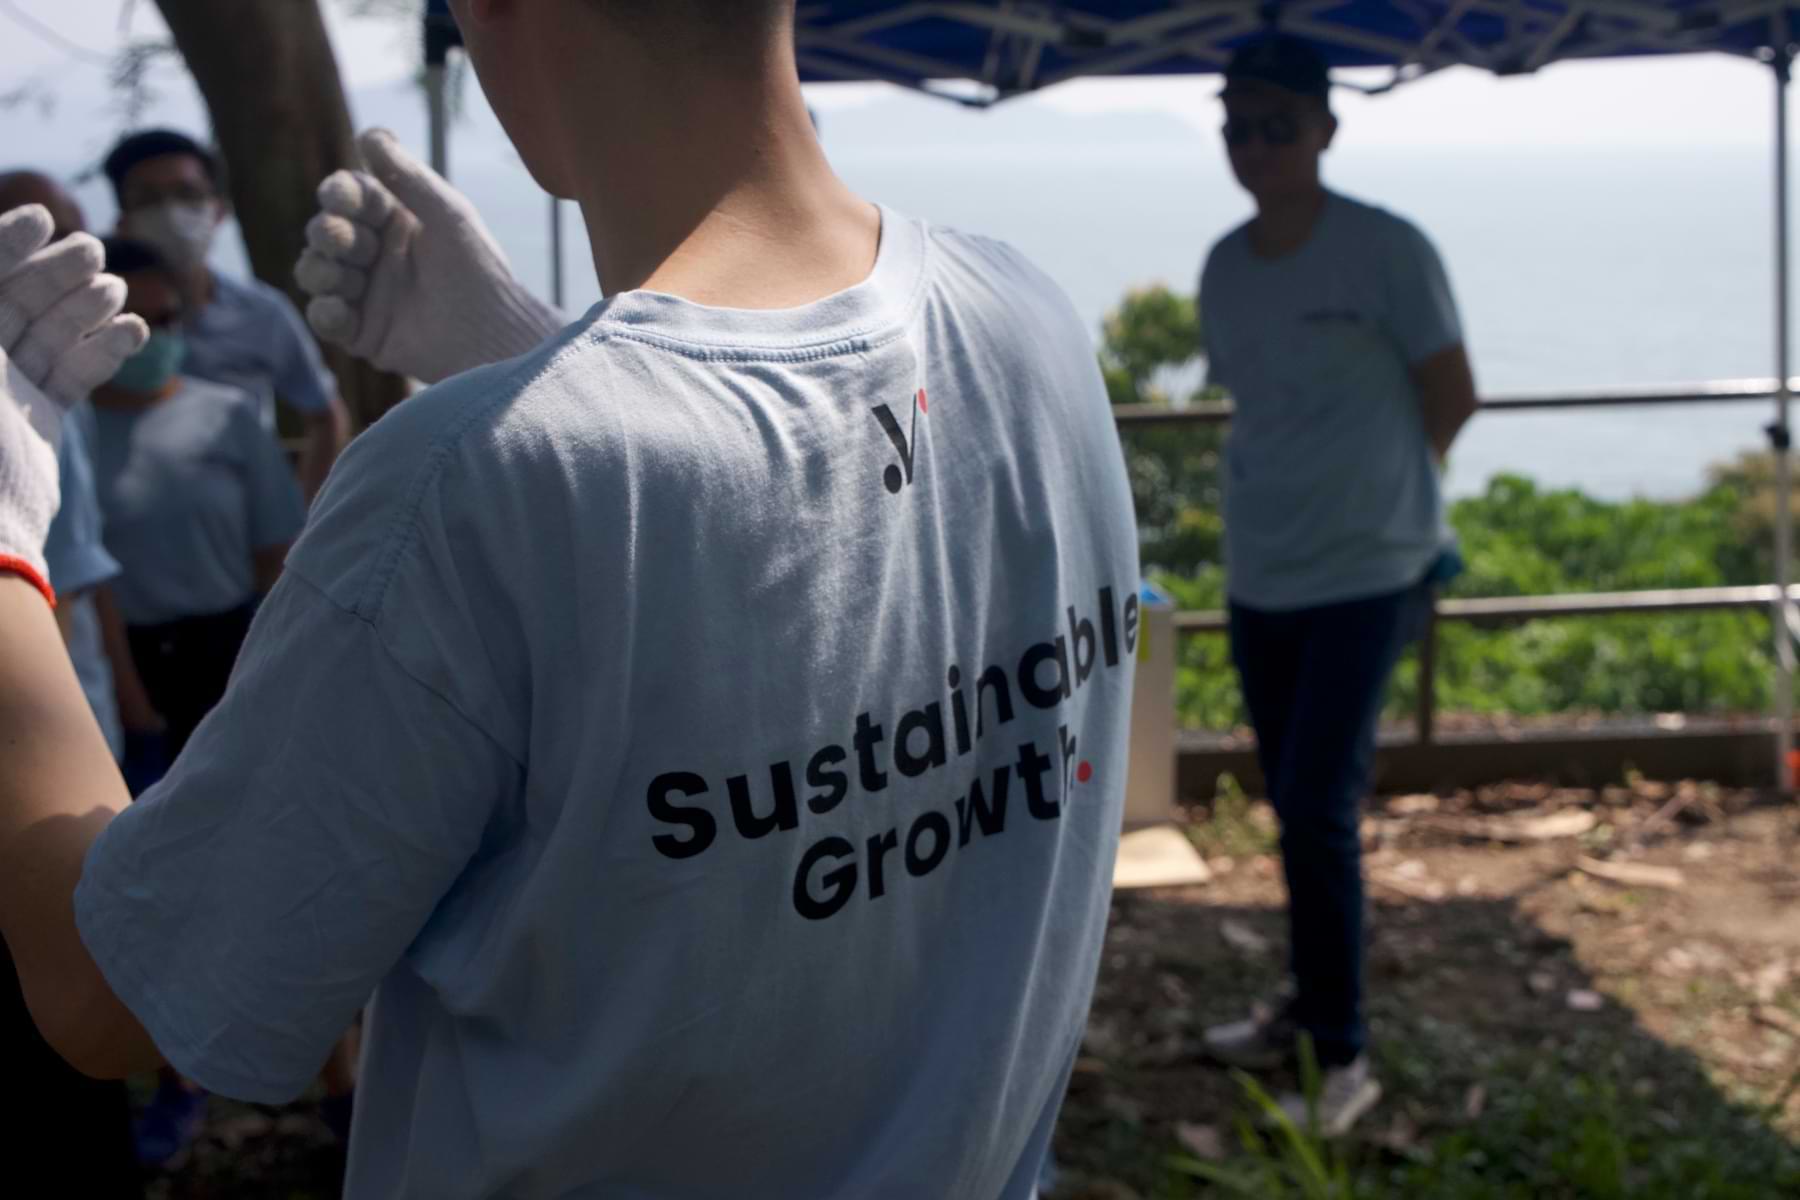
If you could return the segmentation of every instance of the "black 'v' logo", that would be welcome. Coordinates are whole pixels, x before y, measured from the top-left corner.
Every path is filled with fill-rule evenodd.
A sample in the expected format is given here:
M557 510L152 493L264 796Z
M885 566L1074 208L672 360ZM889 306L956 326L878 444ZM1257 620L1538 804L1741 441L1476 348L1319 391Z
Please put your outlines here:
M872 411L893 444L899 456L899 463L887 465L883 473L883 482L889 493L897 495L913 481L914 451L916 444L916 421L920 412L929 413L926 391L922 387L914 396L910 430L903 432L888 406L884 404L875 406Z

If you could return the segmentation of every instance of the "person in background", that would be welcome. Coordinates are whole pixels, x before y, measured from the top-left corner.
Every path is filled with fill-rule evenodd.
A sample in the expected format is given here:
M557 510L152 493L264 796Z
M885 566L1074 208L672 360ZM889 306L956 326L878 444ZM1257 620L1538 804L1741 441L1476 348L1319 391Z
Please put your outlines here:
M64 501L52 526L48 548L54 576L52 583L64 596L57 612L79 680L135 795L167 768L168 757L162 740L168 725L150 702L131 657L127 633L109 582L118 575L118 566L105 552L89 454L79 427L64 426L69 431L58 451ZM31 204L43 204L54 220L54 242L86 229L84 214L68 191L48 175L28 170L0 171L0 214Z
M1272 35L1241 48L1226 71L1224 137L1234 175L1256 203L1256 216L1213 246L1200 281L1201 322L1210 378L1230 390L1237 406L1226 452L1226 551L1232 650L1276 814L1289 897L1292 998L1203 1034L1210 1054L1234 1066L1269 1066L1294 1053L1299 1033L1309 1035L1324 1075L1318 1115L1326 1133L1342 1132L1379 1100L1381 1090L1367 1059L1363 994L1364 914L1358 807L1371 781L1376 725L1389 676L1404 647L1421 631L1435 587L1457 564L1440 493L1440 466L1477 400L1449 279L1430 241L1406 220L1326 189L1319 165L1336 132L1325 62L1303 40ZM1304 1101L1290 1095L1287 1108L1304 1120Z
M254 398L241 390L189 377L184 372L186 311L181 277L152 246L127 239L105 238L106 269L127 283L126 311L143 318L151 331L149 342L93 394L91 408L71 414L77 425L86 424L105 521L106 545L124 568L116 588L137 666L155 707L168 720L170 752L177 754L222 694L258 601L275 586L290 544L305 523L303 501L280 447L259 419Z
M5 1124L6 1174L21 1194L89 1195L99 1200L142 1196L133 1149L129 1098L123 1082L90 1080L74 1070L44 1041L25 1006L9 950L0 941L0 1056L10 1105ZM104 546L92 471L79 429L65 420L57 453L59 505L44 547L50 582L59 595L56 619L78 680L115 760L123 756L125 739L102 619L106 586L120 571ZM54 242L84 229L80 208L57 182L34 171L0 172L0 214L31 204L43 204L54 219ZM121 675L136 682L127 658Z
M103 241L107 269L127 283L126 311L142 317L152 332L146 345L64 423L91 444L108 547L124 568L116 588L133 658L154 707L167 721L166 744L172 759L223 694L258 600L274 586L289 546L305 521L300 492L278 443L264 425L248 392L183 376L185 293L180 276L147 244L112 237ZM204 1120L205 1095L167 1070L137 1126L138 1155L148 1165L166 1164L183 1150Z
M147 130L125 137L110 152L102 165L119 201L119 233L156 248L180 277L190 305L183 330L187 346L184 369L189 376L248 390L262 400L264 421L272 430L276 399L296 411L304 424L304 443L299 462L300 486L310 501L348 439L349 418L334 379L298 312L283 293L257 280L239 281L214 271L207 263L215 236L228 211L222 188L222 166L217 156L188 136L171 130Z

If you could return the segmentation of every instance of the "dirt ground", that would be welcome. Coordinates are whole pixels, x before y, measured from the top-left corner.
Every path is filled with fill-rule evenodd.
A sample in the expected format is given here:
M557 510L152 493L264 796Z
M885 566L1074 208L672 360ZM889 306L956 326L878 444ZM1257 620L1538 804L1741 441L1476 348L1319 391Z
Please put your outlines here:
M1472 1126L1544 1079L1600 1079L1658 1125L1748 1152L1760 1145L1787 1154L1800 1133L1800 811L1704 785L1635 783L1596 791L1513 785L1442 796L1391 797L1372 803L1364 827L1371 900L1370 1008L1376 1058L1388 1097L1356 1136L1401 1160L1416 1147ZM1165 1194L1167 1155L1229 1145L1244 1100L1238 1083L1201 1059L1198 1034L1207 1023L1235 1018L1279 984L1285 941L1282 886L1267 809L1242 800L1191 813L1190 831L1216 873L1206 886L1122 894L1115 901L1092 1020L1055 1143L1066 1196L1124 1198ZM157 1175L149 1193L160 1200L246 1197L317 1200L336 1195L343 1157L310 1104L277 1111L214 1101L210 1128L179 1169Z
M1531 1089L1543 1075L1602 1080L1672 1133L1712 1129L1719 1154L1759 1139L1780 1152L1800 1134L1800 809L1756 805L1755 797L1705 786L1640 783L1596 792L1517 784L1448 796L1390 797L1373 805L1364 823L1371 905L1369 989L1375 1060L1388 1096L1357 1135L1394 1157L1480 1121L1511 1091ZM1073 1182L1062 1194L1111 1198L1156 1193L1164 1156L1234 1144L1233 1115L1245 1109L1239 1084L1201 1059L1197 1038L1204 1025L1237 1017L1279 983L1285 949L1284 891L1276 858L1246 850L1273 840L1273 820L1261 806L1192 814L1196 844L1237 852L1208 858L1218 875L1208 885L1118 896L1087 1041L1058 1133L1057 1152ZM1582 869L1619 868L1653 882L1615 883Z

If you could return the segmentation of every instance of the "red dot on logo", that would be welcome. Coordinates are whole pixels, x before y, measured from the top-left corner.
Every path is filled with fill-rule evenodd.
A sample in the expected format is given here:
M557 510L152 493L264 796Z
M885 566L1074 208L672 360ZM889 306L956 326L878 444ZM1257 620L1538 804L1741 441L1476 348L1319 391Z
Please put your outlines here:
M926 389L922 388L918 392L917 397L920 410L929 413Z
M1090 781L1093 775L1093 769L1090 762L1084 761L1079 764L1076 774L1078 781L1082 783L1086 783Z

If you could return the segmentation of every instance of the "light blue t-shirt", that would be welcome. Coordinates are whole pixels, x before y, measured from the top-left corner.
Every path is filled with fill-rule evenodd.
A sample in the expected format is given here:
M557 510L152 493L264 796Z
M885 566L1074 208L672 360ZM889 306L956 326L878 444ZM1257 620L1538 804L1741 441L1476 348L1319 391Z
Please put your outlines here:
M123 754L124 734L118 710L110 661L106 656L100 621L92 590L120 575L120 565L106 550L103 535L103 520L81 417L74 414L65 422L58 450L60 506L48 533L44 551L51 583L65 609L68 628L67 648L85 696L116 759ZM85 402L77 412L86 413Z
M1455 302L1439 255L1415 225L1382 210L1332 193L1311 238L1296 251L1275 261L1256 257L1244 225L1214 246L1203 273L1199 298L1209 379L1228 388L1237 404L1225 455L1226 558L1229 593L1235 602L1257 609L1292 610L1394 592L1421 582L1449 542L1438 476L1410 366L1463 341Z
M298 535L306 516L296 478L273 435L262 425L254 399L243 391L183 377L176 393L145 409L130 411L90 405L83 412L105 524L105 545L123 569L114 589L124 619L135 626L231 611L255 598L254 552L287 544Z
M214 273L215 289L211 300L191 317L185 330L187 351L183 367L184 374L248 391L258 400L258 411L267 426L273 429L276 400L305 415L326 411L338 387L300 313L286 295L257 279L242 281Z
M1084 326L1054 285L1007 247L888 214L871 278L822 302L786 311L718 310L643 291L615 295L531 355L457 377L402 404L349 447L252 631L229 690L163 783L110 826L90 855L76 901L83 937L114 988L181 1072L222 1094L275 1103L300 1094L373 990L345 1195L354 1200L472 1200L476 1198L1021 1200L1032 1195L1092 996L1121 818L1138 613L1136 538L1120 446Z

